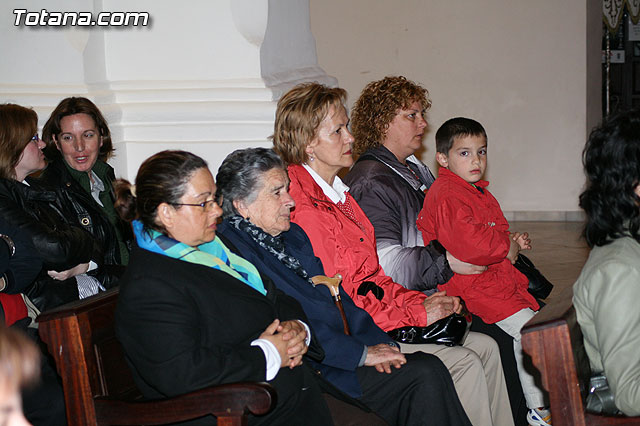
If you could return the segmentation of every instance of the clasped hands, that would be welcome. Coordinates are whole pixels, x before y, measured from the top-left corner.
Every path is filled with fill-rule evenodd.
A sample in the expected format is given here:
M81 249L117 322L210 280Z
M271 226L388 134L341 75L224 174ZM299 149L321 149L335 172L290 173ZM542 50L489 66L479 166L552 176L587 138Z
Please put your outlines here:
M518 255L521 250L531 250L531 240L527 232L522 233L514 232L510 234L510 246L509 251L506 257L512 264L515 263Z
M302 364L302 356L307 352L308 348L306 344L307 333L305 328L299 321L295 320L280 321L276 318L265 330L258 338L270 341L276 348L281 358L281 367L287 366L291 369Z

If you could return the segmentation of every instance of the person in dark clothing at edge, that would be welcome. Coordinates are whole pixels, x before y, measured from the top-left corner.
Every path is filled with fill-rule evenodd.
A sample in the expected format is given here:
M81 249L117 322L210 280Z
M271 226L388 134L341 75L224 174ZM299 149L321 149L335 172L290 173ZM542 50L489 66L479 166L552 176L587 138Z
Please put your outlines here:
M56 204L56 193L41 188L28 176L45 168L46 164L42 150L45 146L37 133L37 115L33 110L14 104L0 105L1 134L0 139L0 217L29 236L37 252L42 259L42 269L33 281L23 291L40 311L52 308L81 297L82 281L76 277L86 272L91 260L100 267L103 262L103 252L99 244L90 233L74 225Z
M27 300L21 292L29 285L40 271L42 262L31 240L26 234L0 218L0 328L10 328L16 333L26 336L36 343L41 353L39 360L39 380L21 390L22 410L27 420L35 426L58 426L66 424L64 397L59 378L56 373L53 361L48 355L45 347L38 337L36 328L31 327L33 314L27 305Z

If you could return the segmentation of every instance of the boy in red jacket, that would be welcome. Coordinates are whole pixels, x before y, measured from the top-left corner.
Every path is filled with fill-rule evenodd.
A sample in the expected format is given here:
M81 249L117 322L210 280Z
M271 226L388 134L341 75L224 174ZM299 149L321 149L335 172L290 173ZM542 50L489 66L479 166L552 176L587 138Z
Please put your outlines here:
M528 293L528 279L512 265L521 249L531 249L528 234L509 233L509 225L503 214L499 204L487 189L488 182L482 179L487 165L487 135L481 124L471 119L458 117L446 121L436 133L436 158L441 167L437 178L427 193L422 210L416 220L425 244L437 239L455 258L476 265L487 265L485 273L474 275L455 275L446 283L438 286L440 290L446 290L448 296L458 296L464 300L469 311L477 315L487 323L495 323L514 338L514 350L525 397L529 411L527 418L531 426L547 426L551 424L550 412L542 408L544 404L542 391L535 385L533 377L523 368L520 328L540 309L537 301Z

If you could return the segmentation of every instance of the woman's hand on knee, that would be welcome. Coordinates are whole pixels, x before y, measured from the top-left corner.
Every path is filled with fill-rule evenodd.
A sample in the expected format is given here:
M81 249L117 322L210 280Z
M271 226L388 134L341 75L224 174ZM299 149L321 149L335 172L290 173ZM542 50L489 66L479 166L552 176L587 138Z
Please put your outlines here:
M399 350L397 347L382 343L377 345L367 347L367 354L364 365L367 366L374 366L378 372L391 373L391 367L399 368L406 363L406 358Z

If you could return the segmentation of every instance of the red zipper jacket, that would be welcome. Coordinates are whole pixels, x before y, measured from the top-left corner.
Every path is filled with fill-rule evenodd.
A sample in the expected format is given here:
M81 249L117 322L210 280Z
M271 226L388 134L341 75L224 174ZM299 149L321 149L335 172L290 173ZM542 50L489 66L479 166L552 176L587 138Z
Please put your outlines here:
M525 308L538 310L539 306L535 299L528 291L528 279L514 267L506 257L510 246L509 225L503 214L498 202L487 189L488 182L480 180L474 187L447 169L441 168L438 177L427 193L422 210L417 218L417 226L421 230L425 244L436 238L453 256L462 261L478 265L485 265L489 267L484 273L475 275L463 275L455 274L447 283L437 286L441 290L446 290L448 296L458 296L463 299L470 312L476 314L487 323L494 323L504 319Z
M304 229L311 241L315 255L321 259L326 275L332 276L339 272L343 276L342 286L357 305L367 311L373 318L376 324L385 331L409 325L426 326L428 316L422 303L426 297L423 293L406 289L386 275L379 264L373 227L353 197L347 192L356 219L362 225L362 229L339 210L335 204L327 197L308 172L301 165L289 165L288 171L291 182L289 191L296 204L292 214L292 220ZM365 280L372 282L384 290L384 296L379 301L371 291L364 295L358 295L358 289Z

